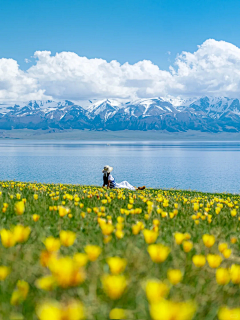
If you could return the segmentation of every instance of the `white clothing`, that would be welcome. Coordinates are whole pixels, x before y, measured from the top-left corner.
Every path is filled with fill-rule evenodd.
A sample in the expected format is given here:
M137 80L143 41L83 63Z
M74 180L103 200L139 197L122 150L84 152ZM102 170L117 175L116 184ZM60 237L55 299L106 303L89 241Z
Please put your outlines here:
M121 183L116 183L115 189L116 188L123 188L128 189L134 191L136 191L136 188L131 185L131 184L126 181L122 181Z

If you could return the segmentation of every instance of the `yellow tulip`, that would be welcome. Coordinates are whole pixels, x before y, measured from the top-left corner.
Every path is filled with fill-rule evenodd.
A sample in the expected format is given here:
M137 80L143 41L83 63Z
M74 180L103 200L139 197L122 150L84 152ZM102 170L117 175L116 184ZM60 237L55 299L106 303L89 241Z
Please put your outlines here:
M77 264L80 267L82 267L86 265L88 261L88 257L87 254L83 253L76 253L75 255L74 253L73 259Z
M218 250L222 253L224 250L228 248L228 244L226 243L219 243L218 248Z
M169 269L167 273L167 276L170 282L174 285L178 284L182 280L183 276L181 270L177 269Z
M9 267L5 266L0 266L0 281L6 280L4 279L10 274L11 270Z
M185 235L183 233L177 232L174 234L176 244L180 245L180 243L181 245L184 239L185 241Z
M15 212L17 215L21 215L23 214L25 210L25 206L23 201L19 201L15 203L14 208Z
M117 274L122 273L125 269L127 262L126 260L119 257L110 257L106 259L109 266L110 270L112 274Z
M76 238L76 234L75 233L71 231L67 231L61 230L60 233L60 240L62 245L68 247L73 245Z
M109 314L109 319L127 319L126 313L124 309L116 308L115 308L111 310Z
M240 308L233 308L231 309L227 307L221 307L218 312L218 319L221 320L236 320L240 319Z
M224 258L227 259L231 256L232 250L228 248L224 250L223 249L222 255L223 253Z
M51 275L50 275L37 279L35 283L36 287L37 287L43 290L50 291L54 289L56 285L56 281L54 277Z
M167 296L169 292L169 288L167 284L156 279L149 279L148 281L147 279L145 290L147 298L150 303L153 303L158 301Z
M152 230L144 229L143 232L144 237L145 241L147 244L151 244L155 242L157 240L158 234L158 233Z
M25 227L21 225L16 225L13 229L13 235L15 239L15 241L21 243L25 242L28 238L30 234L31 230L29 227Z
M170 252L170 248L164 245L160 244L151 244L153 245L149 245L147 250L153 262L159 263L164 262L167 258Z
M235 237L231 237L230 240L232 244L235 244L237 242L237 238Z
M224 268L218 268L216 271L216 280L219 285L224 285L229 283L230 279L230 275L228 269Z
M1 232L1 241L3 246L7 248L12 247L14 246L16 242L13 232L9 231L11 230L2 229Z
M125 290L127 286L127 282L125 277L122 275L110 275L106 274L102 276L101 281L105 292L109 297L110 299L115 300L119 299L121 297Z
M240 284L240 265L233 264L230 269L230 273L231 281L233 284Z
M192 302L176 302L168 301L163 299L159 301L150 305L150 313L153 320L189 320L193 319L193 317L196 311L196 305Z
M222 259L220 255L210 254L207 255L207 260L210 267L213 268L218 268L222 261Z
M204 255L194 255L192 259L193 262L195 266L199 267L203 267L205 265L206 261L206 259Z
M47 250L47 251L52 252L58 251L60 248L61 244L60 239L52 237L51 235L50 237L46 238L44 242L45 246Z
M11 298L11 301L10 301L12 305L18 305L23 302L26 298L28 294L29 290L29 285L26 281L22 280L18 280L17 284L17 288L13 291Z
M184 240L182 244L183 246L183 250L186 252L190 252L192 250L193 246L193 245L192 241L186 240L185 241Z
M101 254L102 250L99 246L93 245L86 245L84 249L87 255L89 260L92 261L96 261L100 254Z
M33 214L32 217L33 221L36 222L40 219L40 215L36 214Z
M215 237L212 235L204 234L202 238L205 246L208 247L208 248L213 246L215 242Z

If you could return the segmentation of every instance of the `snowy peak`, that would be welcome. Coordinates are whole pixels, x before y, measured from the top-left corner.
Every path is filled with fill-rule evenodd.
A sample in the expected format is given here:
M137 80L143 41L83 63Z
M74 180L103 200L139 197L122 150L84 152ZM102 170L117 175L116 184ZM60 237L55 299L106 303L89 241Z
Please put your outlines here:
M118 111L121 106L122 108L122 103L117 100L113 100L107 99L106 100L102 100L92 103L87 109L87 113L89 117L89 118L93 118L98 117L103 120L106 121L110 118L114 116L117 111Z

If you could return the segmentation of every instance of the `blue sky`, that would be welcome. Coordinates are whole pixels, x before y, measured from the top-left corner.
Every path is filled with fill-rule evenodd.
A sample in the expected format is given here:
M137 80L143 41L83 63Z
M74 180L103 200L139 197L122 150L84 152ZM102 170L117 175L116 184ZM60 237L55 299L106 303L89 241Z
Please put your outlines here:
M54 53L64 51L70 51L89 58L102 58L108 61L117 59L121 64L127 61L131 64L144 59L148 59L161 68L167 70L169 65L173 63L177 53L184 51L193 52L197 50L197 45L201 44L207 39L223 40L240 46L240 21L239 17L240 5L240 0L205 0L201 1L177 0L123 0L119 1L113 0L32 0L1 0L0 23L0 57L11 58L17 60L23 70L29 67L23 60L31 57L36 50L48 50Z

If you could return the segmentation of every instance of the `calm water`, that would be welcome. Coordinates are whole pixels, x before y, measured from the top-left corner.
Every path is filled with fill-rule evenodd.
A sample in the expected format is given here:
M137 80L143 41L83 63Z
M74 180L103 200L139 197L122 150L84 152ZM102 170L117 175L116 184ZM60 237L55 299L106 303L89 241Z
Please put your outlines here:
M240 142L141 142L101 142L87 141L83 142L69 141L37 141L11 140L0 140L0 180L13 180L80 184L95 185L102 185L101 171L104 165L108 164L114 167L113 174L117 182L127 180L134 185L146 185L146 187L188 189L215 192L227 192L240 193Z

